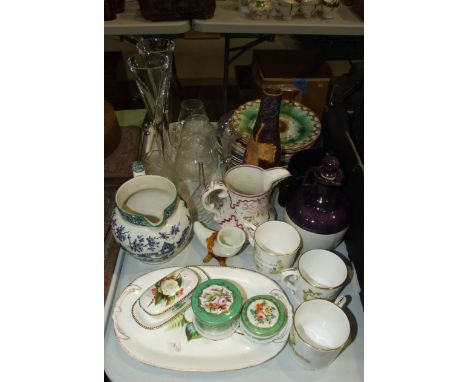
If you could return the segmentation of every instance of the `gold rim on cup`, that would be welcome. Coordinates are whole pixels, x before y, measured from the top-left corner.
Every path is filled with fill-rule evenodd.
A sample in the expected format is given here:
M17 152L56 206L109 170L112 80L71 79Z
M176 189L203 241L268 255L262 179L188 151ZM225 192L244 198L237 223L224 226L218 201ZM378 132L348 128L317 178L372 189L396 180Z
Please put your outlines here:
M272 255L273 256L289 256L296 255L298 251L301 246L301 241L299 232L291 225L285 222L279 221L277 222L283 223L291 227L294 231L298 233L299 237L299 243L297 247L292 251L287 253L279 253L270 249L267 249L262 246L256 239L257 231L261 226L265 224L276 220L271 220L260 224L257 228L254 233L254 237L255 245L259 245L257 246L264 251Z
M316 284L315 280L310 280L310 278L305 276L302 272L300 268L300 262L303 255L302 254L298 261L297 270L303 279L310 285L319 289L326 290L333 290L339 288L345 284L345 283L348 278L348 268L346 264L340 257L340 259L345 265L347 272L347 274L343 282L336 286L332 287L320 286L322 285Z
M316 299L314 300L310 300L302 302L297 308L294 314L293 320L293 324L294 330L297 335L306 346L315 350L323 352L333 352L341 349L345 347L348 343L351 337L351 330L343 344L337 347L333 348L322 347L314 342L311 344L305 340L297 329L296 324L296 313L304 304L312 302L316 300L322 300L324 299ZM328 300L324 300L332 304L342 312L346 317L349 323L349 319L346 315L341 308L334 303Z

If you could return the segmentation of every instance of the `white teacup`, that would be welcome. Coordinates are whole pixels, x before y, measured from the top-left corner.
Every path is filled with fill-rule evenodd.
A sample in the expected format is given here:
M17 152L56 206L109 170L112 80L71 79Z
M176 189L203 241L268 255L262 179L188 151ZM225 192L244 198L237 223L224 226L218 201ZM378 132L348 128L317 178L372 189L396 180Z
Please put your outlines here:
M332 19L336 10L339 6L340 3L339 0L321 0L321 3L319 7L320 14L322 18L327 19Z
M300 300L305 301L316 299L326 299L331 300L335 298L342 289L348 276L347 266L341 258L332 252L325 250L311 250L304 253L299 259L297 268L287 269L282 272L282 280L285 285L292 290Z
M289 20L298 12L299 8L299 3L298 3L294 0L277 0L276 2L276 6L275 6L277 13L279 13L284 20Z
M346 302L346 298L342 296L335 301L335 303L320 299L303 302L297 309L294 314L293 325L290 333L289 344L297 358L307 369L319 369L327 366L334 361L345 346L349 340L351 331L349 320L341 308Z
M295 228L285 222L279 221L268 221L255 228L254 236L249 238L251 244L254 248L254 260L257 267L264 272L272 274L276 274L289 267L293 264L301 244L301 239L299 234Z
M306 18L310 18L311 16L316 14L316 10L321 1L322 0L302 0L300 3L300 11L302 15Z

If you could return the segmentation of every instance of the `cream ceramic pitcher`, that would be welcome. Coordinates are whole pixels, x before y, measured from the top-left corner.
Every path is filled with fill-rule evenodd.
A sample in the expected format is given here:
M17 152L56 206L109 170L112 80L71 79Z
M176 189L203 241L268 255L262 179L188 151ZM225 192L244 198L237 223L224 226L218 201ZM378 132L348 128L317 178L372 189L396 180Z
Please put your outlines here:
M271 191L278 182L291 175L288 170L278 167L265 170L259 167L250 165L241 165L233 167L226 172L224 176L223 182L212 182L202 195L202 205L209 212L213 213L215 222L223 227L228 226L235 226L249 233L249 228L245 226L244 221L257 226L267 221L275 219L276 212L270 202Z

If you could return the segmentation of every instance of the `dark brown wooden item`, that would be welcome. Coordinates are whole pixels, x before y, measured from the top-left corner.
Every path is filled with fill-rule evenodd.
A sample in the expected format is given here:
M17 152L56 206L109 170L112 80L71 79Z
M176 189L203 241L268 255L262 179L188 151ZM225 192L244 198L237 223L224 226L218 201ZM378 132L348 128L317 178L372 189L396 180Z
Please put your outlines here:
M213 17L216 6L216 0L139 0L140 8L142 14L145 19L154 21L188 20L193 18L202 19L208 19Z
M121 131L116 118L115 112L113 106L109 102L105 100L104 103L104 156L105 158L112 154L116 149L119 145L121 138Z

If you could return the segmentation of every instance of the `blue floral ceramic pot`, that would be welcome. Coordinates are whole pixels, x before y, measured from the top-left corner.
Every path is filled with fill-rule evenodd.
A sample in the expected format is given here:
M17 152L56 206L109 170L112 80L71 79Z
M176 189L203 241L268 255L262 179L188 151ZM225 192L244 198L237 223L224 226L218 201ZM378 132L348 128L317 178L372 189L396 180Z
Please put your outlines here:
M124 183L118 190L116 194L116 207L111 218L111 228L115 239L125 251L144 262L151 263L161 263L169 260L183 249L190 237L192 222L187 204L178 194L175 185L168 179L160 176L146 175L141 165L138 161L134 166L134 178Z

